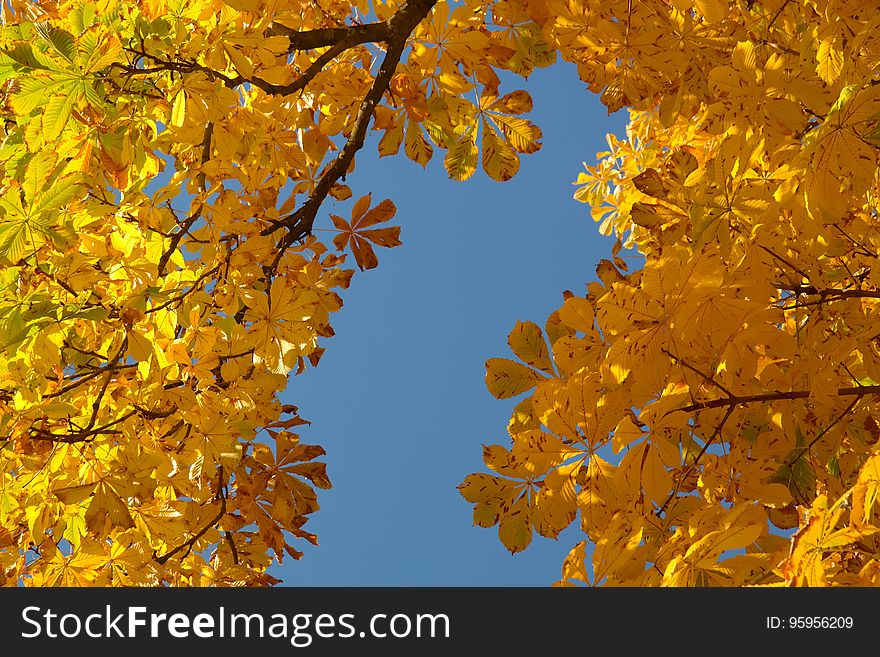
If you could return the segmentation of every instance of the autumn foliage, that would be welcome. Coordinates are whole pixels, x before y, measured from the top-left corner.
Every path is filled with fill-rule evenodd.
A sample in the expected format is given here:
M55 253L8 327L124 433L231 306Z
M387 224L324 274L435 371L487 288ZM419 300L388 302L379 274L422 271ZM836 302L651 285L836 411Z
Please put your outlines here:
M584 296L570 293L542 329L534 323L517 323L508 340L516 360L489 359L486 382L496 398L522 397L509 421L510 446L485 446L483 459L493 473L469 475L459 490L473 504L476 525L498 525L499 538L513 553L527 547L534 532L552 538L575 522L582 537L563 564L560 584L663 586L722 585L880 585L878 405L880 390L880 287L877 166L880 143L880 47L877 4L861 2L625 2L527 4L546 41L577 65L581 77L612 111L629 106L631 119L625 140L609 136L609 150L578 176L576 198L589 204L602 233L619 237L611 260L602 260ZM621 249L634 249L645 259L640 269L629 272Z
M526 118L534 100L522 89L502 89L502 72L525 76L562 58L576 63L580 77L611 111L630 109L626 138L609 137L609 150L578 176L576 196L617 244L583 294L568 293L543 327L520 321L508 339L516 359L489 359L487 385L497 398L519 398L508 426L510 442L483 448L490 473L472 474L459 487L480 527L498 526L499 539L513 553L527 548L534 533L553 538L572 524L581 534L562 567L561 583L629 585L879 584L878 545L880 343L877 209L880 114L878 7L861 1L581 0L347 1L253 0L5 1L0 30L0 376L0 577L6 585L269 585L277 582L267 569L316 537L303 526L318 506L316 490L330 487L320 447L300 442L298 408L278 401L290 377L318 364L352 275L378 266L377 249L401 244L393 201L353 196L346 182L364 145L426 165L437 153L451 178L465 181L479 168L498 182L512 179L523 156L541 149L541 130ZM352 204L347 217L320 213L327 197ZM333 235L326 244L312 233L317 221Z

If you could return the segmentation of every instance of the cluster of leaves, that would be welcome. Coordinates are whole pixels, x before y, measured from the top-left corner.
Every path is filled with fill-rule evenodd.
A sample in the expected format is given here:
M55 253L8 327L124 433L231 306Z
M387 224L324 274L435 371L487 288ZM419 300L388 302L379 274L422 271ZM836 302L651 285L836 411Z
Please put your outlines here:
M373 123L382 156L400 151L424 167L436 148L445 149L449 174L463 180L474 173L480 149L484 171L499 181L513 176L520 156L540 149L540 131L522 116L532 105L525 91L500 94L498 69L524 75L555 60L538 26L517 3L469 1L452 5L434 0L387 1L295 0L9 0L0 4L0 113L3 123L0 163L0 580L7 585L265 585L277 582L266 570L286 554L299 559L298 541L317 541L303 526L318 506L315 488L329 488L320 447L303 444L294 429L304 422L294 406L279 401L290 374L317 365L354 269L345 268L349 253L360 270L378 266L375 248L399 246L399 228L385 225L396 213L392 201L354 200L349 220L332 215L332 244L311 235L317 213L328 196L343 203L353 195L344 183Z
M609 151L579 176L577 196L618 244L583 297L569 293L544 326L520 322L509 337L516 360L491 359L486 370L490 392L501 398L521 396L508 426L512 445L487 447L483 457L495 474L472 474L460 487L480 526L495 526L509 550L525 549L534 531L553 538L579 517L584 536L563 564L562 584L878 584L878 469L876 397L880 390L877 169L880 142L879 17L858 0L480 1L146 0L7 1L0 26L0 266L0 579L7 584L267 585L276 582L266 569L285 554L300 557L295 540L316 541L302 526L318 506L315 488L329 487L320 448L299 442L297 408L278 401L290 374L317 364L354 270L344 268L349 251L360 270L378 266L375 248L400 244L391 201L355 200L349 219L331 216L336 235L328 246L311 234L326 198L343 202L353 196L345 181L373 123L381 156L401 152L424 167L439 148L450 177L467 180L478 168L499 182L516 174L520 155L540 150L541 130L525 119L533 100L522 90L500 93L500 70L525 76L563 55L610 109L632 111L626 140L609 137ZM637 249L645 265L629 274L621 249Z
M873 5L855 0L663 0L591 2L524 2L549 44L578 66L579 75L613 112L627 106L631 117L625 140L609 136L609 150L578 176L576 198L588 204L603 233L618 236L612 259L601 262L583 297L570 292L542 329L534 323L518 323L508 341L518 360L488 360L487 388L500 399L522 396L509 421L510 446L485 446L483 459L492 472L469 475L459 488L480 527L498 526L500 540L513 553L527 548L534 532L552 538L577 520L583 536L564 561L560 585L880 585L878 396L880 392L880 181L880 17ZM636 250L644 265L630 273L622 248Z

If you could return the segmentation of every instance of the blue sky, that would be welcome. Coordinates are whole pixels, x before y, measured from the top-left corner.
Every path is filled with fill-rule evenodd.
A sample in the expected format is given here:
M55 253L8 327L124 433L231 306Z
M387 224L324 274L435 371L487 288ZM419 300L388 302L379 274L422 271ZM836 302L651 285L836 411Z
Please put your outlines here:
M556 542L536 536L526 552L511 556L498 541L496 530L473 527L470 507L455 488L468 473L482 471L481 444L509 444L505 427L513 404L493 399L484 386L484 362L489 357L509 355L505 338L518 319L542 323L561 302L565 288L582 295L598 260L609 255L612 240L601 237L585 206L571 199L581 162L593 163L597 151L606 149L605 133L622 133L626 117L621 111L611 117L576 75L575 67L562 62L500 92L526 87L533 95L536 110L528 117L544 130L543 149L522 159L522 169L512 181L497 184L480 171L464 184L447 180L439 152L425 170L401 156L377 158L375 134L358 156L356 171L346 180L357 196L372 191L374 203L390 197L399 209L393 222L402 225L402 248L377 250L380 268L356 275L333 322L336 336L323 344L329 349L318 367L292 379L282 400L298 405L303 416L314 423L300 432L304 442L321 444L327 451L328 472L335 488L319 494L322 508L304 527L319 535L320 547L306 546L304 558L275 567L272 572L289 586L544 586L558 579L563 558L580 536L570 528ZM322 209L316 227L329 227L328 211L348 216L350 203L341 206L330 199Z

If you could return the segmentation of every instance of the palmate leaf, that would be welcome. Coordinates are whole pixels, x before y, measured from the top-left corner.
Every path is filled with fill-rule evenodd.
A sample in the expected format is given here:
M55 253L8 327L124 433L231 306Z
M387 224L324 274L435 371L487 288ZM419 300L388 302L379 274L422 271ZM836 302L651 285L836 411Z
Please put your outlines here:
M85 522L90 531L101 531L108 524L112 527L129 528L135 526L127 505L116 490L106 482L102 482L98 485L85 513Z
M811 213L829 223L833 222L846 211L851 197L861 195L871 187L878 158L878 149L862 136L873 126L877 124L877 117L880 113L880 86L874 85L862 88L858 85L849 85L843 89L806 153L811 155L811 174L805 187L807 206Z
M524 550L534 534L553 538L581 514L562 579L601 584L880 583L880 568L871 550L878 514L877 465L858 475L878 438L876 395L858 391L880 380L880 361L870 341L877 328L876 148L878 141L876 19L867 3L751 2L700 0L694 3L590 2L437 3L411 33L346 48L313 75L303 75L323 54L308 39L352 32L322 14L255 0L120 2L114 9L76 0L12 12L0 30L0 76L12 112L0 152L5 206L0 210L0 345L0 407L9 463L0 473L0 583L164 585L265 585L281 555L303 556L287 544L317 506L315 489L329 485L318 447L296 446L276 422L287 375L317 361L351 275L343 253L328 252L321 226L298 246L285 243L276 220L322 189L340 204L351 196L340 171L352 174L363 128L380 130L379 154L404 153L424 166L439 147L450 178L467 180L481 165L493 180L510 180L524 155L541 149L542 132L525 118L534 103L524 90L502 94L499 87L561 57L578 70L571 93L601 92L610 109L631 108L626 134L609 135L609 151L584 179L581 194L605 234L616 234L612 259L589 262L544 327L520 321L507 340L517 360L489 360L485 381L496 397L520 397L507 428L514 447L489 446L484 465L496 475L472 475L460 489L480 526L494 526L510 551ZM390 200L373 207L367 195L336 226L334 244L365 270L377 265L375 247L401 243ZM803 491L803 511L817 491L851 491L852 503L817 540L765 535L762 506L780 527L816 524L790 504L791 488ZM428 2L377 3L375 19L387 26L396 13ZM847 385L859 403L838 422L833 392ZM175 173L158 194L146 186L165 156ZM294 75L305 87L294 94L276 93L252 75L282 85ZM721 517L727 507L753 507L761 517ZM574 136L590 120L575 114L561 132ZM551 249L538 254L538 265L554 266L563 252ZM382 51L403 54L391 71L377 60ZM284 179L296 190L279 210L276 201ZM338 19L370 3L330 8ZM752 561L723 558L726 550L745 550ZM91 416L100 434L78 435ZM277 441L274 452L261 444L264 429ZM69 542L52 551L48 532ZM790 445L797 425L810 437Z
M15 263L27 255L35 253L47 240L57 245L66 244L72 241L74 234L69 228L59 227L56 214L49 210L36 214L25 213L16 206L5 199L0 198L0 207L4 210L5 214L0 224L0 257L6 258L10 263Z
M368 194L357 200L352 211L352 219L350 223L338 216L330 215L334 225L340 232L333 240L334 245L340 252L350 247L358 267L362 270L375 268L379 263L371 244L382 247L390 248L401 245L399 226L369 229L369 227L385 222L392 218L397 211L391 200L385 199L373 208L368 210L372 196Z

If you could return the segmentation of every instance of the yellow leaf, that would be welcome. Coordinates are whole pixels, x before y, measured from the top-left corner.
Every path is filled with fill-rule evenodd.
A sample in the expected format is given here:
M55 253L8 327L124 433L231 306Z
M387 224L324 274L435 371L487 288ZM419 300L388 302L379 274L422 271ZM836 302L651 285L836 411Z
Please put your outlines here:
M184 123L186 114L186 93L184 89L180 89L177 93L174 98L172 106L172 110L170 120L171 125L177 127L182 127Z
M519 153L528 154L537 152L541 147L542 132L538 127L526 119L498 114L490 114L491 119L499 128L505 139L515 151Z
M522 551L530 544L532 537L530 512L526 498L523 494L514 504L510 511L502 517L499 523L498 536L504 546L512 553L516 553Z
M518 90L507 94L497 100L490 105L488 109L509 114L520 114L532 111L532 99L529 93L524 90Z
M733 66L742 73L746 73L753 75L757 68L757 49L754 42L750 41L739 41L733 51L732 56Z
M85 522L90 532L102 534L108 527L129 528L134 526L128 507L113 488L105 482L101 482L97 487L85 515Z
M844 57L843 52L836 47L834 39L830 38L826 38L821 41L819 45L816 57L818 62L816 70L820 77L829 85L834 84L842 72L844 61Z
M593 331L594 313L592 305L587 299L580 297L571 297L565 301L563 305L558 311L560 319L568 326L583 333L590 333Z
M542 331L539 326L532 322L524 322L518 321L508 337L508 344L515 355L528 365L549 374L553 374L553 367Z
M586 541L580 541L571 550L564 560L562 567L562 582L569 583L573 580L585 583L589 583L589 574L586 568Z
M478 154L478 149L476 143L476 131L472 125L465 133L448 151L444 160L444 165L450 178L461 181L466 180L472 176L476 169Z
M239 11L253 13L257 13L263 5L263 0L222 0L225 4Z
M638 202L634 203L630 212L631 219L636 225L648 228L652 228L670 223L676 221L680 221L687 218L682 213L662 205Z
M490 393L497 398L501 399L513 397L532 389L542 377L538 372L526 366L508 359L498 358L492 358L486 361L486 384Z
M241 75L247 79L253 78L254 73L254 67L250 60L237 48L233 45L224 43L223 48L230 60L235 70Z
M482 162L483 168L489 177L500 182L509 180L516 174L520 167L519 159L514 151L504 140L500 139L484 119L482 134Z
M290 67L286 66L271 66L261 68L255 76L271 84L282 86L290 84L294 78L294 74Z
M641 439L644 434L636 425L629 416L624 416L622 420L619 422L614 430L613 439L613 449L615 453L618 453L632 442Z
M666 198L668 195L668 190L658 171L652 168L648 168L633 178L632 181L635 187L642 193L655 198Z
M712 24L721 22L728 14L728 5L726 0L694 0L694 4L699 14L703 16L707 23Z
M419 124L411 119L410 119L407 125L404 146L405 154L412 160L424 167L426 167L433 154L433 149L425 137Z
M532 522L535 529L540 535L550 538L556 538L560 532L566 528L574 521L577 511L577 493L575 487L575 478L580 467L580 462L549 470L544 477L544 484L534 497L532 509Z
M642 540L643 530L641 519L630 514L616 513L612 519L608 527L597 541L593 553L593 563L594 577L597 582L608 577L613 578L619 568L625 565L634 555Z

